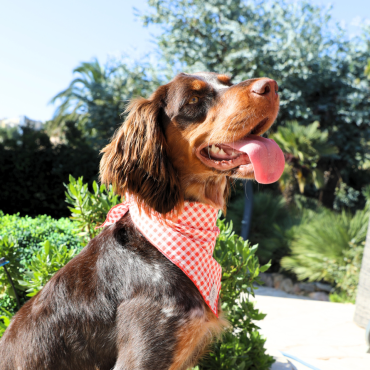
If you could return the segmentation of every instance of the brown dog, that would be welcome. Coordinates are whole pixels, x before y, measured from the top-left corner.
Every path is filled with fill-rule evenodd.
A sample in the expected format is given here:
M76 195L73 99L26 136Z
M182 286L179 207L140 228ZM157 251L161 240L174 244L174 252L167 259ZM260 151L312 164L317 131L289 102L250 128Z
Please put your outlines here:
M222 331L225 321L214 314L205 303L198 290L189 278L143 237L135 227L129 212L115 224L106 228L83 249L81 253L60 270L37 295L27 302L15 316L0 342L0 370L57 370L61 369L96 370L142 370L187 369L195 364L214 336ZM251 149L244 149L246 140L254 138L269 146L267 139L247 135L261 135L272 125L278 113L279 101L276 82L267 78L249 80L233 85L227 76L214 73L180 74L171 82L158 88L149 99L136 99L129 105L127 118L109 145L105 148L101 164L101 178L104 183L112 183L120 194L130 191L144 210L152 209L164 215L174 209L181 210L185 200L199 201L225 211L229 177L253 179L263 182L275 181L267 178L282 163L273 163L263 148L257 154Z

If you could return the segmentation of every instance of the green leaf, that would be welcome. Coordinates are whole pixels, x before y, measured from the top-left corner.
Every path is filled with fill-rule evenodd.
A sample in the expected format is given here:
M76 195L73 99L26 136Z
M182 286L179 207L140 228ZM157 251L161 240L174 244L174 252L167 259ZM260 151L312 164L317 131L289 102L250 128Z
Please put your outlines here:
M92 186L93 186L94 193L97 194L98 194L98 187L96 181L94 181Z
M47 241L45 241L44 246L45 255L49 255L50 251L50 243L47 239Z
M76 198L78 195L77 191L75 187L71 182L68 186L68 188L71 194L72 193Z
M260 267L260 272L262 273L268 270L271 266L271 261L270 259L269 263L266 264Z

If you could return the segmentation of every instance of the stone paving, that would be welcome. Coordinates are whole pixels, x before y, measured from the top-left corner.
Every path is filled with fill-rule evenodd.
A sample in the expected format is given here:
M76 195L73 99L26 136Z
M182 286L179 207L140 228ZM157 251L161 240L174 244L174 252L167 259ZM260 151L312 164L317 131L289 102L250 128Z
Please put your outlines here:
M280 362L271 370L308 370L309 368L293 360L284 358L279 351L288 353L321 370L370 370L370 354L366 353L365 330L357 326L353 321L355 306L351 304L345 304L317 301L305 297L293 295L271 288L261 287L256 291L255 304L262 312L267 314L265 319L257 323L261 328L261 333L267 338L266 347L269 353L279 358Z

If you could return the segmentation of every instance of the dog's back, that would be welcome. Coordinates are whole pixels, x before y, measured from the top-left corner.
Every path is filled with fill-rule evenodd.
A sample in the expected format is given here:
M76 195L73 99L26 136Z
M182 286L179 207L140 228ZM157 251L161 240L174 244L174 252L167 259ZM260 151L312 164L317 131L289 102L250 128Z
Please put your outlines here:
M119 355L117 348L124 349L125 355L120 361L127 362L128 368L142 368L163 369L172 363L176 347L179 343L178 333L181 325L188 321L205 316L205 307L202 297L194 285L178 267L173 264L148 242L133 226L129 214L117 224L107 228L51 279L42 291L25 304L15 317L0 342L0 370L57 369L112 369L116 363ZM159 353L161 348L166 350Z

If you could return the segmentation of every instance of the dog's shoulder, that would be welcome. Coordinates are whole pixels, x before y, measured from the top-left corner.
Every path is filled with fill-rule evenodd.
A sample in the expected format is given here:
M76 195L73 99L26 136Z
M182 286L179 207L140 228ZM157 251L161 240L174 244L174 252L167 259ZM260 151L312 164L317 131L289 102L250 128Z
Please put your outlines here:
M108 254L114 253L115 264L120 265L116 269L123 272L122 278L125 282L129 281L135 295L139 291L156 299L165 300L174 300L178 304L191 309L195 306L204 307L204 302L198 290L191 280L186 276L184 272L166 257L154 246L149 242L135 226L132 221L129 212L106 233L111 235L110 243L114 244L113 251L109 248Z
M185 310L204 306L203 300L197 288L181 269L174 264L146 239L134 225L128 212L121 220L107 227L86 246L78 255L59 271L48 283L40 294L46 297L50 292L61 291L62 295L74 296L77 291L80 299L86 302L97 299L102 303L106 303L106 297L112 297L115 301L109 303L118 306L123 301L138 295L150 296L161 301L170 299L177 305L183 306Z

